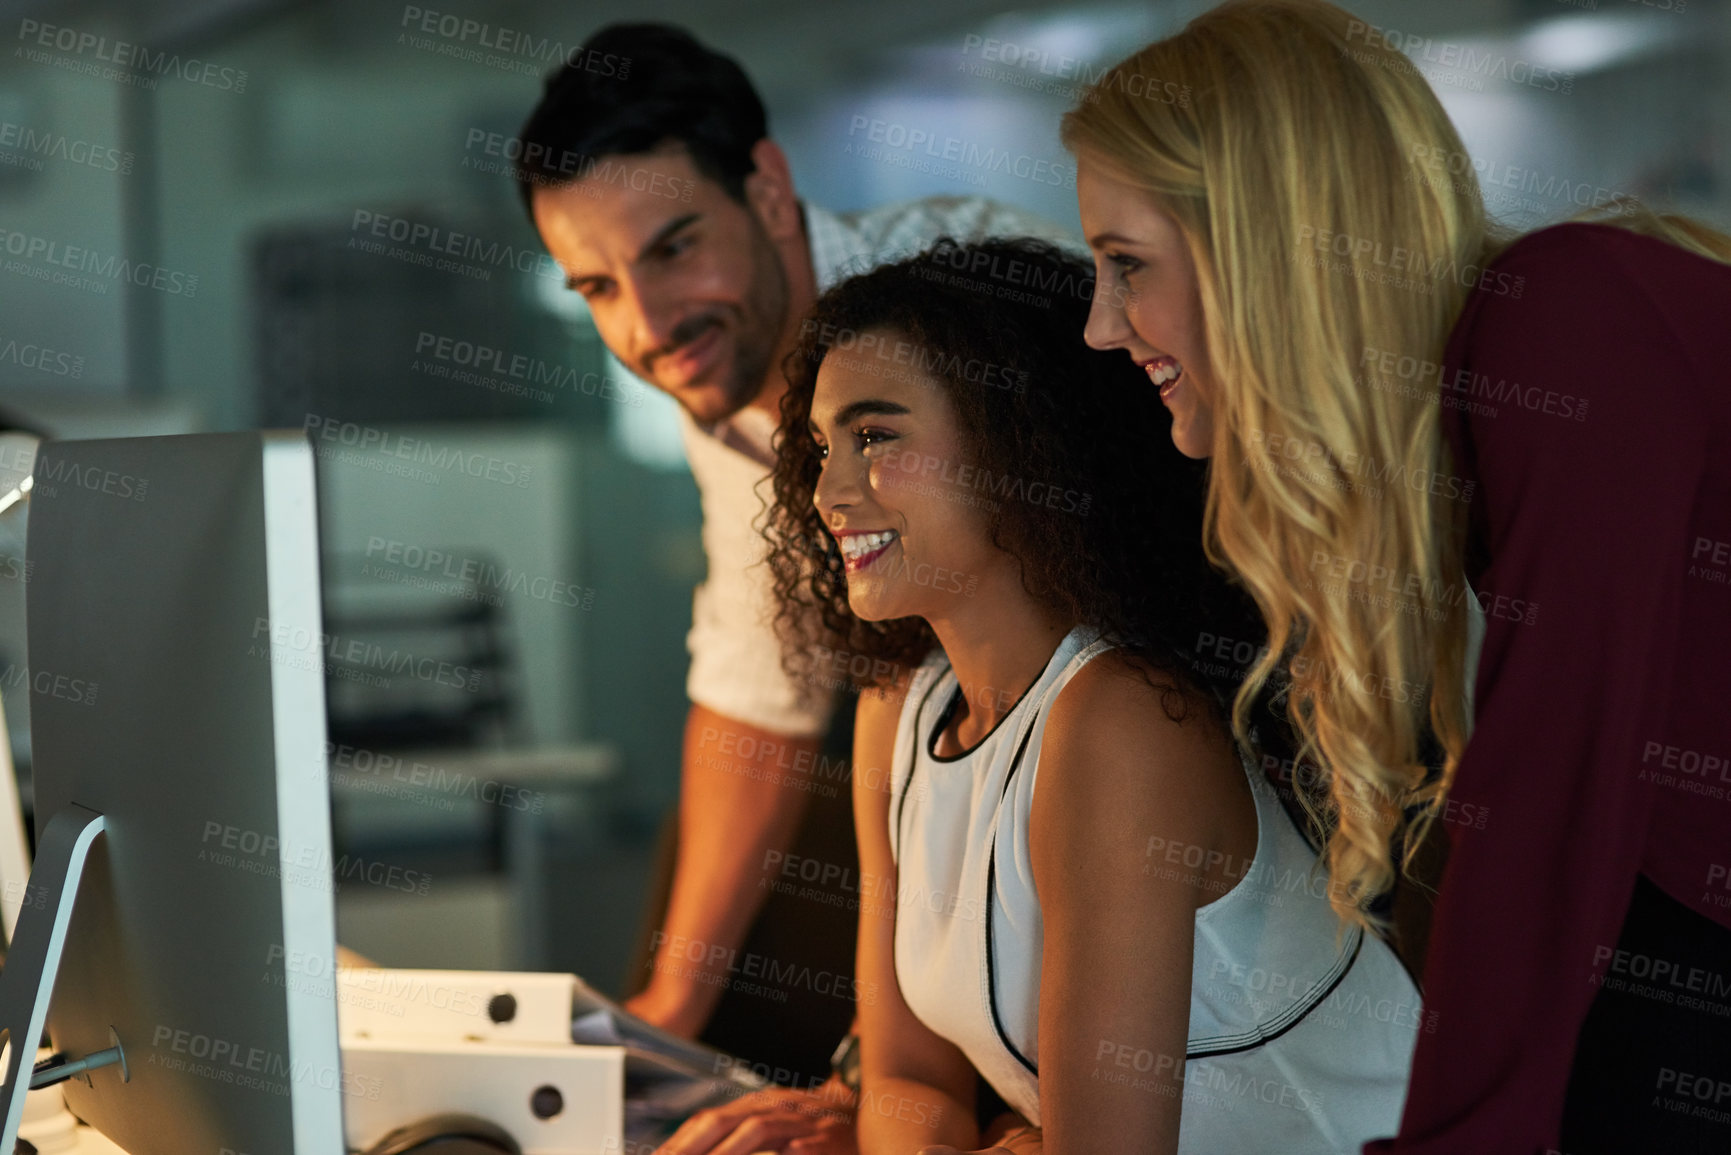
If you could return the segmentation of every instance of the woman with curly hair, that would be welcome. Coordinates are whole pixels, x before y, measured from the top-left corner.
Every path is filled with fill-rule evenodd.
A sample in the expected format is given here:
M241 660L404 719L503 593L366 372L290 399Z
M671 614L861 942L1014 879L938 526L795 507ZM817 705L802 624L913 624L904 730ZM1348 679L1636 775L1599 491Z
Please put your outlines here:
M1327 875L1226 722L1243 666L1216 660L1222 638L1255 650L1256 609L1207 562L1200 545L1204 468L1171 450L1169 421L1139 370L1080 342L1094 282L1087 262L1037 242L1004 240L936 248L844 282L821 297L788 364L769 532L789 669L811 677L818 657L844 652L874 675L858 701L853 785L860 860L860 1149L868 1155L971 1148L992 1140L1008 1152L1329 1153L1393 1131L1421 1013L1415 988L1384 941L1332 917ZM1020 1117L1007 1135L975 1127L975 1079L982 1076Z
M1447 835L1449 849L1423 974L1437 1030L1420 1038L1400 1137L1375 1151L1466 1155L1727 1150L1725 1113L1701 1100L1731 1087L1731 733L1724 704L1731 639L1731 266L1731 236L1630 203L1516 238L1488 221L1471 156L1400 38L1320 0L1239 0L1214 9L1107 71L1062 122L1063 141L1077 155L1079 212L1101 279L1087 340L1145 369L1174 415L1173 440L1186 455L1211 458L1208 546L1257 599L1271 642L1238 699L1247 706L1264 678L1290 667L1289 713L1328 790L1335 829L1327 850L1340 915L1358 925L1425 827ZM1467 697L1469 610L1485 611L1483 652ZM1421 752L1433 733L1447 757L1436 775Z

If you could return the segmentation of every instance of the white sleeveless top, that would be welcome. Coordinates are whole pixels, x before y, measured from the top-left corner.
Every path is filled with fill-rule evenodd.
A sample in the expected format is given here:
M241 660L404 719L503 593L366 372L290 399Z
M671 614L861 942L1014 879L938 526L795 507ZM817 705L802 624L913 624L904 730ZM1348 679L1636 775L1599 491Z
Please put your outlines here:
M1179 1151L1185 1155L1302 1155L1358 1151L1362 1143L1397 1132L1417 1032L1426 1027L1418 992L1386 943L1355 928L1337 938L1339 923L1327 900L1327 875L1262 775L1242 759L1255 802L1259 834L1254 859L1232 890L1197 910ZM899 874L894 948L897 982L910 1009L927 1027L956 1045L1003 1098L1032 1123L1039 1124L1038 1012L1043 926L1029 852L1029 822L1045 722L1060 690L1086 662L1112 647L1079 628L1062 641L1039 678L986 738L962 756L937 758L932 745L953 710L957 681L941 651L928 658L912 681L896 735L888 829ZM1155 1072L1152 1052L1127 1050L1096 1061L1090 1076L1129 1086L1171 1086L1171 1071ZM1143 860L1145 873L1198 874L1203 851L1151 840ZM1149 983L1182 979L1150 972Z

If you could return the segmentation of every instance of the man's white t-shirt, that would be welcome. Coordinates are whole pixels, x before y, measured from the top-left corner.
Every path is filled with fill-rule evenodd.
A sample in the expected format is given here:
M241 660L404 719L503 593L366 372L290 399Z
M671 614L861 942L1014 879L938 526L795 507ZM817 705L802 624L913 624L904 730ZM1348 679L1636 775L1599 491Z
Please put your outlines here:
M760 409L750 408L707 429L679 409L684 450L700 492L707 577L695 590L687 692L691 701L740 722L788 736L811 737L824 732L833 698L818 685L807 695L782 669L780 644L773 624L776 606L766 558L769 546L761 532L772 496L769 483L775 420ZM920 252L943 235L967 242L990 236L1035 236L1081 251L1077 237L1031 214L979 197L936 197L889 205L857 214L835 214L808 204L803 209L819 293L848 276Z

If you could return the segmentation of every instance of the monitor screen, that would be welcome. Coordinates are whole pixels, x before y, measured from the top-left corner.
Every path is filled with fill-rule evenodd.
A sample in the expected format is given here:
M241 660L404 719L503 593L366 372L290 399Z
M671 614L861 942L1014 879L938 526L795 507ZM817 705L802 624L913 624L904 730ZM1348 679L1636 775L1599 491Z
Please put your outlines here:
M63 1083L71 1110L134 1155L284 1155L343 1151L343 1079L332 990L285 965L285 959L332 956L334 947L331 827L324 766L325 723L314 461L303 433L296 431L56 442L41 448L31 500L28 632L37 831L72 803L103 814L106 833L96 839L76 900L48 1022L53 1047L75 1058L121 1043L127 1061Z

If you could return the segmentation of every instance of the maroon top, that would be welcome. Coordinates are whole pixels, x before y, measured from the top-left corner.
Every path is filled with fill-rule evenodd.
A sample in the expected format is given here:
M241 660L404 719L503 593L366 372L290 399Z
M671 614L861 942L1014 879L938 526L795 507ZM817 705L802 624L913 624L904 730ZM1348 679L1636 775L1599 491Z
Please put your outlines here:
M1609 965L1638 872L1694 911L1731 927L1731 473L1731 267L1611 226L1566 224L1523 237L1500 258L1457 322L1444 357L1444 423L1462 479L1476 481L1467 567L1489 623L1476 681L1476 725L1452 794L1462 818L1444 823L1452 849L1436 913L1424 982L1435 1033L1420 1034L1399 1139L1368 1144L1365 1153L1529 1155L1555 1146L1576 1037ZM1681 974L1671 984L1681 998L1700 977Z

